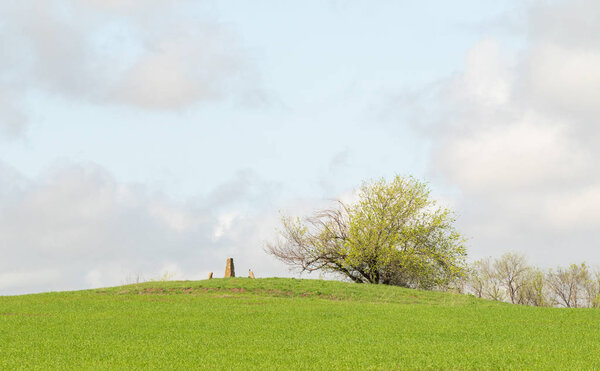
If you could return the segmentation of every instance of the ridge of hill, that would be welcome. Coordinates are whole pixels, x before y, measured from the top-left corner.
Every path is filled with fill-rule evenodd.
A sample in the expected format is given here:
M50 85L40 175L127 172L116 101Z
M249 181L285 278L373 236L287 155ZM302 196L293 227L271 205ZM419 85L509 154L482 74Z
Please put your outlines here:
M364 285L345 282L275 278L256 279L229 278L200 281L151 282L99 289L0 297L0 369L344 369L593 369L599 365L600 335L600 310L586 309L533 308L479 299L469 295L415 290L381 285Z
M157 281L91 290L96 293L123 295L128 294L175 294L204 295L222 297L229 295L239 297L267 297L312 298L334 300L406 304L449 305L466 305L470 304L487 305L503 305L503 303L475 298L471 295L464 295L455 293L409 289L395 286L362 284L329 280L284 278L263 278L259 279L239 278L232 278L195 281Z

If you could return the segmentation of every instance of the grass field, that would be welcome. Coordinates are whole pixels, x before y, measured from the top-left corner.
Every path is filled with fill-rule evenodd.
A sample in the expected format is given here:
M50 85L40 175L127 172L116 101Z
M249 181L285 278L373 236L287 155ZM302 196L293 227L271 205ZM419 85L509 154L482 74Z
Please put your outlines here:
M600 368L600 310L523 307L477 299L471 296L318 280L233 278L196 281L155 282L94 290L0 297L0 369L291 369L589 369Z

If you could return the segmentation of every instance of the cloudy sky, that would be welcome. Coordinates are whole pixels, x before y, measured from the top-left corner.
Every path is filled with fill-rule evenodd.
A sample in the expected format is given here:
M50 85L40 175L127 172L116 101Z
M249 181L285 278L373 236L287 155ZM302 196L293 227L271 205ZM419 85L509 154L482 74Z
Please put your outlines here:
M210 270L222 276L226 257L233 257L241 275L251 267L257 276L292 276L287 268L262 252L265 239L273 238L280 213L304 215L334 199L346 197L364 180L410 174L429 182L437 198L457 211L459 229L467 236L471 259L498 255L511 250L524 252L531 262L544 267L582 261L600 265L600 122L600 3L596 1L359 1L347 0L311 1L9 0L0 2L0 295L106 286L168 276L180 279L204 279Z

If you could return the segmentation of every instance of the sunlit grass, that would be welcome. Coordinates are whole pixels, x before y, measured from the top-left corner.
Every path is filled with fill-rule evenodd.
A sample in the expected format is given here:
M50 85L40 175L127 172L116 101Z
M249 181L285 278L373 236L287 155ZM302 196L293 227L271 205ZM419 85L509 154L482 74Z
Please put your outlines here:
M205 281L154 282L104 289L7 297L0 297L0 369L124 369L200 369L448 369L590 369L600 366L600 310L522 307L476 299L472 296L412 290L393 287L315 280L234 278Z

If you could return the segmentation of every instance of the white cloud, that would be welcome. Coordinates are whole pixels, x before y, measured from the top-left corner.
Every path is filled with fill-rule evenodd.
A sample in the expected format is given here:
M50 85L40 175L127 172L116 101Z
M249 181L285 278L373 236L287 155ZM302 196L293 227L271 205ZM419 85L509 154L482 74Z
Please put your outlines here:
M188 210L183 209L169 205L161 204L152 204L148 206L149 214L155 217L160 222L164 224L174 231L181 233L192 230L199 227L205 220L202 216L196 215Z
M470 240L472 256L498 255L508 250L519 250L528 254L537 264L552 265L584 260L593 261L600 258L600 250L597 244L600 228L600 165L595 159L600 157L598 117L600 96L600 33L589 32L597 29L597 23L590 20L600 15L600 7L593 1L539 3L532 7L527 19L528 43L525 49L517 52L502 47L500 43L488 38L474 45L467 55L464 71L442 84L437 102L441 107L428 134L435 134L432 160L432 172L460 191L455 203L459 216L459 223Z
M580 49L548 42L543 42L540 46L536 45L529 55L525 63L524 78L533 100L545 108L552 110L560 109L575 113L589 113L600 114L600 109L598 103L600 99L600 73L597 72L600 65L600 49Z
M141 11L145 7L155 7L162 2L159 0L78 0L82 3L95 9L104 11L108 11L118 13L125 13Z
M224 235L226 231L232 228L232 223L239 217L240 213L236 211L233 212L230 212L223 214L218 217L218 224L215 226L213 234L214 240L218 239Z
M552 2L537 0L539 1L532 2L528 12L527 25L530 39L536 42L552 40L554 42L561 45L568 45L575 48L582 48L587 49L599 47L600 24L597 19L600 15L600 3L593 0L552 1Z
M22 136L25 131L28 120L25 113L23 111L17 104L12 97L8 97L6 92L0 92L0 136L3 136L7 138L14 138Z
M140 185L120 183L104 169L94 164L57 166L36 178L28 179L9 167L0 165L0 294L92 287L130 283L138 276L144 279L157 279L168 273L171 279L205 278L207 272L214 271L217 278L227 257L234 257L241 269L253 268L261 276L285 273L285 268L266 255L262 249L263 240L271 236L275 226L276 214L263 200L273 197L273 186L261 181L250 173L243 173L204 197L177 203L161 193L150 192ZM231 211L231 200L241 209L236 212ZM217 231L219 239L214 238Z
M124 73L121 82L117 84L111 95L118 101L146 108L175 109L191 105L195 102L221 98L229 79L244 68L240 58L229 50L237 47L235 39L229 35L219 26L204 26L193 34L188 30L182 30L178 33L171 32L159 40Z
M539 118L534 115L523 114L522 121L501 123L484 129L474 129L470 134L451 137L437 158L437 165L447 171L449 177L464 189L470 191L478 191L528 189L535 187L543 187L549 183L560 183L566 179L578 180L585 176L592 168L591 159L585 151L570 140L561 125L545 124L544 118Z
M589 187L582 187L571 192L567 192L564 194L554 194L544 200L545 202L543 214L547 219L549 223L555 227L570 233L576 232L581 233L581 230L590 230L594 232L600 224L600 186L591 186Z
M41 2L27 0L16 2L4 2L0 4L0 43L3 47L0 63L0 90L15 101L21 101L28 92L38 92L100 104L116 104L152 110L179 110L201 102L228 98L242 99L250 91L259 90L252 67L246 62L245 53L236 35L214 20L205 6L198 3L182 1L169 2L153 1L48 1ZM22 133L26 117L10 100L0 99L0 130L15 134Z
M452 82L450 94L451 98L465 101L478 107L496 107L506 103L509 98L510 91L512 83L512 78L508 66L503 62L499 43L492 39L486 39L481 41L469 51L466 57L466 67L464 73Z
M15 291L27 290L31 287L46 287L49 291L60 279L61 273L56 269L37 269L39 270L27 271L21 271L0 273L0 287L8 287Z

